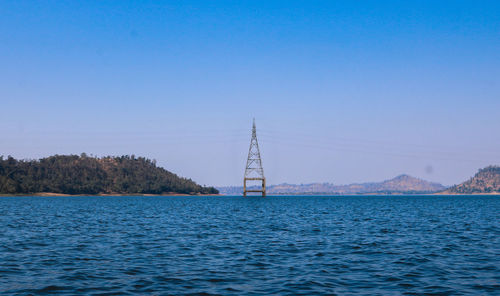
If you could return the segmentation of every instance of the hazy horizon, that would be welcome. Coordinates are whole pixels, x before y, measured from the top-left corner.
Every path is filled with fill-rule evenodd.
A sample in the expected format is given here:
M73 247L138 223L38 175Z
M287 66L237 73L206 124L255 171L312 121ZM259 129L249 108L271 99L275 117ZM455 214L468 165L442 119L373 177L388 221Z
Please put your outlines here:
M420 1L416 3L391 1L333 2L299 1L163 3L145 2L49 2L14 1L0 3L0 95L3 111L0 121L0 155L22 158L39 158L57 154L91 154L99 156L133 154L157 160L158 165L201 184L213 186L239 186L242 182L254 116L267 184L324 182L343 184L383 181L404 174L445 185L460 184L485 166L500 164L500 112L500 1Z
M400 174L390 178L381 180L368 180L360 182L347 183L339 184L341 183L325 182L318 182L298 183L294 183L284 182L280 183L266 184L267 187L283 185L292 185L303 186L315 184L328 184L337 186L352 185L357 184L376 183L380 183L386 181L388 181L394 179L403 175L407 175L411 177L415 177L407 174ZM219 188L224 187L243 187L243 184L238 185L237 183L236 185L232 185L214 186ZM440 184L446 187L449 187L457 184L452 184L448 185L444 184ZM254 187L259 186L258 183L257 185L253 185ZM430 181L424 179L422 180L431 182ZM432 182L435 183L439 183L437 182Z

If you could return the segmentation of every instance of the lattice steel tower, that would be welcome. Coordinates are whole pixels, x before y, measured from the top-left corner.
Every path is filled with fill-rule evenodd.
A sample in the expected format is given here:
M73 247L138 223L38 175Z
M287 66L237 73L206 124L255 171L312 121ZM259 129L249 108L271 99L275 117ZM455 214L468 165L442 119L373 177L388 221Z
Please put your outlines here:
M243 196L247 196L247 192L261 192L263 197L266 196L266 183L263 170L260 152L257 139L256 131L255 118L253 121L252 136L250 145L244 177ZM261 181L262 185L261 189L247 190L247 180L256 181Z

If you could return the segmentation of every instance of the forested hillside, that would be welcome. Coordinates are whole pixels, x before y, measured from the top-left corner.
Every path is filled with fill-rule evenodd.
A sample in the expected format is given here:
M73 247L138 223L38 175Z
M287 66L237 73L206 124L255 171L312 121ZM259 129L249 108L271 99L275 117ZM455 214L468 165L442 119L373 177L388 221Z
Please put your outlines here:
M464 194L487 193L500 193L500 166L489 166L479 170L477 174L466 182L454 186L448 189L445 193Z
M201 186L189 179L180 177L160 167L156 166L156 162L143 157L127 156L113 157L109 156L100 158L92 157L82 154L81 156L75 155L57 155L37 160L17 160L11 157L5 158L0 155L0 194L22 194L41 193L45 192L67 194L159 194L170 193L193 194L215 194L219 192L214 188Z

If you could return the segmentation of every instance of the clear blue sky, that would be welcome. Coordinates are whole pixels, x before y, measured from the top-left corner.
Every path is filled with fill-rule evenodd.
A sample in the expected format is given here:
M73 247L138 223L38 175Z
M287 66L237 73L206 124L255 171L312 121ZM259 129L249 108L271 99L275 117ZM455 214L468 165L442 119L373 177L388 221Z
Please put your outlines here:
M345 183L384 180L403 173L446 184L458 183L473 175L478 168L500 163L500 1L1 1L0 6L0 154L23 158L38 158L54 154L138 155L156 159L161 166L206 185L236 185L241 183L250 137L252 117L256 119L265 172L269 184L321 182Z

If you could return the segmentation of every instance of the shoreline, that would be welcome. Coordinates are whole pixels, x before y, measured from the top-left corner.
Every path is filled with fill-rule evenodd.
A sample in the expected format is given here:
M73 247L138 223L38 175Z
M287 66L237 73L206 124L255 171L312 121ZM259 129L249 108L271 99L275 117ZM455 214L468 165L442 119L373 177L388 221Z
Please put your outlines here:
M53 193L44 192L40 193L20 194L0 194L0 197L107 197L130 196L155 197L163 196L168 197L177 197L184 196L188 197L193 196L217 196L221 197L225 196L230 197L243 197L243 195L208 194L189 194L175 193L153 194L125 194L121 193L111 194L71 194ZM366 193L361 194L283 194L267 195L267 197L295 197L293 196L302 197L343 197L356 196L373 197L392 196L396 197L401 196L444 196L442 197L451 196L500 196L500 193L481 193L467 194L445 193L434 193L412 194L404 194L400 193L394 194ZM248 197L261 197L258 195Z
M43 192L39 193L15 194L0 194L0 197L103 197L126 196L145 196L143 197L154 196L223 196L220 194L191 194L175 193L153 194L132 193L128 194L121 193L99 194L68 194L58 193Z
M485 193L463 194L457 194L441 193L419 194L389 194L371 193L363 194L365 193L361 194L266 194L270 197L288 196L292 196L309 197L307 196L316 197L334 197L363 196L369 197L386 196L396 196L394 197L401 196L442 196L446 197L447 196L500 196L500 193ZM242 195L222 195L225 196L244 196ZM259 195L251 196L252 197L259 197Z

